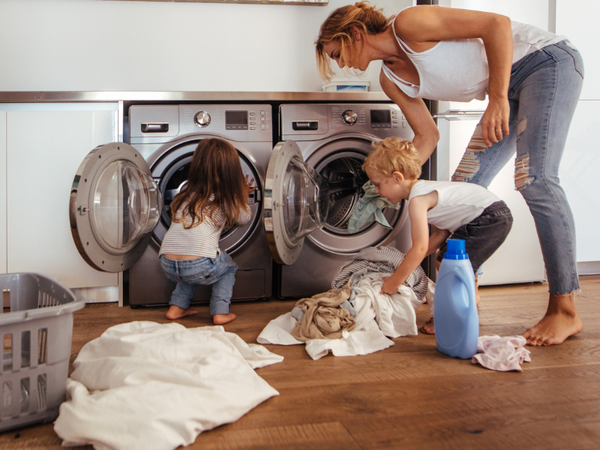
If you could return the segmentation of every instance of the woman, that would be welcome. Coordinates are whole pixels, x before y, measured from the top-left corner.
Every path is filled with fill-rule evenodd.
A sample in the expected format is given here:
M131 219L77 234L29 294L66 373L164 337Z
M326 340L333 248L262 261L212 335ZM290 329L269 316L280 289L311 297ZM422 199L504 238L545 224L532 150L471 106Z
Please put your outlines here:
M515 153L515 185L525 199L533 215L541 245L549 281L549 305L544 318L523 334L530 345L557 345L583 329L574 304L574 292L579 289L575 250L575 231L572 213L558 179L558 172L569 126L580 94L583 78L583 63L578 52L566 39L531 26L516 23L501 15L433 6L418 6L405 9L395 17L388 18L366 1L334 10L323 24L316 42L317 63L324 80L332 76L331 59L340 66L365 70L371 61L383 60L380 82L385 94L400 107L415 134L413 142L425 162L433 152L439 138L439 132L422 98L444 101L468 101L488 98L489 104L452 179L488 186L498 172Z

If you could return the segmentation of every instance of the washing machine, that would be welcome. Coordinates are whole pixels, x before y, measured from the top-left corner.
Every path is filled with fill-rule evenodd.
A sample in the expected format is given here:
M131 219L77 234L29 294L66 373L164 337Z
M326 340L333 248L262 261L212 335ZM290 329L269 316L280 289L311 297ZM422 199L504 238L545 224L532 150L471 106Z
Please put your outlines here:
M95 148L81 164L71 190L71 227L76 245L85 260L95 269L113 272L128 270L128 303L132 306L166 305L176 284L166 278L159 265L158 252L163 238L171 223L170 206L173 199L187 181L192 156L199 142L207 138L220 138L229 142L237 149L244 174L255 181L257 188L248 199L252 217L248 223L223 230L219 246L228 253L238 265L232 300L239 301L269 298L272 294L273 264L262 219L265 174L273 146L272 106L268 104L139 104L128 108L128 143L113 143ZM192 303L208 303L211 295L211 286L198 286Z
M277 295L282 298L303 298L329 290L334 276L340 267L365 247L383 245L395 247L404 252L410 248L411 242L407 210L402 203L398 209L386 208L384 214L392 229L387 228L372 220L353 233L348 230L348 222L363 193L362 185L369 180L361 166L371 150L371 141L396 135L412 141L414 135L400 109L394 104L313 103L309 104L281 104L279 114L280 141L274 148L266 179L265 219L268 241L277 265L278 279Z

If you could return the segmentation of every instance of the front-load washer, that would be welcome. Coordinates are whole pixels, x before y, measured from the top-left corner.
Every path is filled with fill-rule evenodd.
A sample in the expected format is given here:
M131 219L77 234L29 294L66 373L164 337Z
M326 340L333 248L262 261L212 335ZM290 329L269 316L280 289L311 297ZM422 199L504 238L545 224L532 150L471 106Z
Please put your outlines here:
M331 282L338 269L365 247L384 245L396 247L405 253L411 245L409 220L403 203L399 209L387 208L384 213L392 229L388 229L373 221L355 232L348 231L348 222L363 192L362 185L369 179L361 168L365 158L371 151L371 142L394 135L411 140L415 136L400 109L394 104L337 104L314 103L310 104L280 104L280 141L274 149L270 165L279 166L267 175L267 198L265 202L265 220L273 223L267 226L267 233L279 274L278 296L282 298L295 298L308 297L331 289ZM294 169L300 159L304 160L305 169Z
M80 166L71 193L71 227L76 244L84 259L97 269L116 272L128 269L128 302L132 306L166 305L176 284L166 278L160 267L158 253L162 239L170 224L170 203L186 182L193 153L201 139L220 138L229 142L237 149L244 174L255 181L257 188L249 197L251 220L246 224L223 230L219 246L231 256L238 266L232 301L251 300L271 297L273 262L270 254L262 221L265 173L273 146L272 107L267 104L175 104L153 105L130 105L128 112L129 138L128 143L115 143L95 148ZM198 286L192 303L205 303L210 300L211 286Z

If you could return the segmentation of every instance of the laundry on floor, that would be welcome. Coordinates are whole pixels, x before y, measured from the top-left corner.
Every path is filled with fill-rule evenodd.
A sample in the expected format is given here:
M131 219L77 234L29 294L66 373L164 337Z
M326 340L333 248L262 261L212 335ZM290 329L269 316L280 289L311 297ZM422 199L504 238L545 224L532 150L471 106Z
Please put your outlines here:
M501 337L497 336L479 336L478 343L477 354L473 356L472 361L475 364L479 364L491 370L502 371L522 371L521 364L524 362L531 362L530 351L524 348L527 343L526 339L522 336L513 336Z
M221 325L188 329L177 323L162 324L141 321L122 324L109 328L98 338L86 344L76 358L73 372L67 382L67 401L62 404L53 429L63 441L63 446L93 445L95 449L123 449L168 450L192 444L201 432L235 421L264 401L279 394L253 370L284 360L257 344L247 344L236 334L225 332Z
M417 268L394 295L381 294L383 278L390 276L403 259L404 254L396 249L388 247L369 247L358 253L355 258L342 266L334 277L331 290L297 302L291 311L271 321L262 331L256 341L262 344L292 345L305 343L306 352L315 360L331 353L336 356L364 355L388 348L394 344L389 338L418 334L415 309L426 302L432 307L434 285L421 268Z

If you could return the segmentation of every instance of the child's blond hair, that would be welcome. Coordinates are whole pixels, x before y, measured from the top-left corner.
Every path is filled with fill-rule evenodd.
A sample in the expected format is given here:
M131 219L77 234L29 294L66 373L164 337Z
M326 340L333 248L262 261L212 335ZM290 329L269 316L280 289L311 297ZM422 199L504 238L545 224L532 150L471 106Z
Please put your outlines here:
M411 142L395 136L379 141L374 141L371 145L372 149L372 153L367 156L363 165L363 170L368 171L375 171L380 173L389 178L393 173L397 171L403 174L406 179L418 179L421 173L421 158L418 151Z

